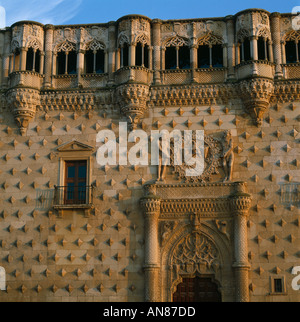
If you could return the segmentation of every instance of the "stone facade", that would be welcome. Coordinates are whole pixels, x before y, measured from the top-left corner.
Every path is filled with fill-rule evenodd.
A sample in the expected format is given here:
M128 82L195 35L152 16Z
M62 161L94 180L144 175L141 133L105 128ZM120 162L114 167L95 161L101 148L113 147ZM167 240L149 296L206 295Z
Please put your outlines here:
M0 291L0 301L92 301L107 302L172 301L173 294L185 277L212 277L218 286L223 301L300 301L300 292L292 289L292 267L300 266L299 169L300 68L299 51L295 62L291 62L289 50L294 41L297 49L300 32L292 29L294 17L290 14L271 13L260 9L251 9L223 18L184 20L152 20L144 16L130 15L105 24L56 26L24 21L0 31L1 100L0 119L0 265L6 271L6 291ZM105 129L114 131L119 144L119 121L128 122L128 130L142 129L148 133L152 130L205 130L206 157L204 173L198 177L185 177L186 165L170 165L158 183L158 166L99 166L95 158L101 142L96 142L98 132ZM59 202L59 188L65 185L65 163L83 159L87 165L88 198L82 204L66 204ZM201 66L200 47L207 49L209 66ZM87 51L94 55L93 72L87 73ZM180 66L184 47L188 49L188 68ZM70 72L72 52L76 53L76 72ZM176 68L166 69L171 59L169 50L173 50ZM99 74L96 70L99 50L104 66ZM222 57L221 66L213 65L218 57ZM279 280L282 284L277 290L274 283ZM62 65L66 72L59 73Z

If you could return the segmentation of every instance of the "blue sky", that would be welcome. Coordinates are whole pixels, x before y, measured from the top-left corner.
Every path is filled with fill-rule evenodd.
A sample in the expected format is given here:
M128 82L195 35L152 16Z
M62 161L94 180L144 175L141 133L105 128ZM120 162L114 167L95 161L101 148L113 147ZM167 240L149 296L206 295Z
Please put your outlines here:
M11 26L14 22L22 20L31 20L43 23L62 24L107 23L105 22L114 21L127 14L139 14L147 16L152 19L156 18L163 19L174 19L215 17L222 17L230 14L234 14L242 10L250 8L261 8L273 12L277 11L283 13L287 13L292 11L293 7L300 6L300 0L250 0L156 0L147 1L137 0L54 0L0 0L0 5L5 8L6 16L6 26Z

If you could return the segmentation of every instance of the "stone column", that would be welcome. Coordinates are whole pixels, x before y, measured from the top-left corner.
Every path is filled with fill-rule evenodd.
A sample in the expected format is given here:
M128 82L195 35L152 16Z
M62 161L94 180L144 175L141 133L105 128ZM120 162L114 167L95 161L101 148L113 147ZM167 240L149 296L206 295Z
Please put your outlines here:
M10 54L9 57L9 70L8 75L14 71L14 54ZM5 64L5 61L4 62Z
M136 46L135 44L131 44L129 47L129 66L135 66L136 60Z
M145 261L144 265L145 279L145 302L160 302L159 274L160 269L159 258L159 253L158 230L158 220L160 212L160 199L159 199L153 195L141 199L141 205L144 211L145 240Z
M11 48L11 33L10 31L6 31L4 35L4 48L3 52L2 71L2 85L7 88L9 79L8 76L12 69Z
M273 48L272 43L269 39L267 46L268 44L269 57L269 61L272 63L274 63L274 59Z
M152 34L153 54L153 60L154 80L154 84L156 85L161 84L160 72L161 66L161 49L160 51L161 45L161 21L157 19L156 19L152 21Z
M107 74L108 72L108 63L109 55L108 50L105 50L104 57L104 73Z
M121 48L119 48L116 50L115 61L116 70L119 70L121 67Z
M237 43L235 47L235 54L236 52L235 57L235 64L238 65L241 63L240 50L241 44L239 43Z
M45 75L44 82L44 87L47 88L51 87L52 66L52 62L53 56L52 52L53 42L53 36L54 26L52 25L47 25L44 27L45 31L45 62L44 71Z
M247 226L247 222L248 214L251 204L251 196L245 192L245 188L246 188L244 183L237 183L237 190L235 194L231 197L231 208L234 215L234 256L235 260L233 264L233 268L235 273L236 284L236 302L249 302L249 286L248 277L250 266L248 260L248 245Z
M227 61L228 73L227 80L234 80L235 78L234 66L236 57L235 56L234 36L235 33L234 28L234 17L229 15L226 19L227 41Z
M196 77L196 70L198 66L197 61L197 49L198 49L197 45L193 44L190 49L190 57L192 73L192 82L197 82Z
M251 52L252 60L258 60L258 45L257 40L259 39L255 36L252 36L251 39L250 43L251 45Z
M154 69L153 68L153 46L151 46L150 45L149 50L148 65L150 70Z
M84 72L84 61L85 51L81 49L79 49L77 55L77 74L78 80L77 78L78 83L78 87L82 87L82 75Z
M196 70L198 67L198 59L197 50L198 48L196 34L196 23L193 23L191 24L192 28L192 36L190 50L190 67L192 71L192 82L195 83L196 81Z
M223 50L223 65L226 69L228 66L228 46L227 44L223 44L222 46Z
M44 66L45 54L46 53L42 52L40 54L40 74L44 74Z
M116 55L116 30L115 23L116 22L113 21L109 22L109 26L108 30L109 36L108 58L108 81L109 85L113 85L114 83L114 72L119 68L115 66L117 65L117 60L119 61L118 55Z
M21 48L20 49L20 63L19 70L21 71L25 71L26 69L26 63L27 53L28 49L23 47Z
M161 70L165 70L165 59L166 51L166 47L162 47L161 50Z
M272 13L270 17L271 31L272 39L273 43L274 61L276 65L275 70L275 78L283 78L283 74L281 66L282 62L283 63L281 47L280 38L280 13Z

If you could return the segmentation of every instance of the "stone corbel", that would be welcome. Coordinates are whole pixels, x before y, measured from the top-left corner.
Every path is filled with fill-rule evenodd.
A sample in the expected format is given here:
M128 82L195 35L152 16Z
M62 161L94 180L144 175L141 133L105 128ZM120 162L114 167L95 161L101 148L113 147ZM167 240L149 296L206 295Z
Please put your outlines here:
M239 86L240 92L239 90L240 96L245 106L247 111L251 116L254 122L257 126L261 126L265 112L269 109L270 101L274 93L274 85L273 81L268 79L262 78L252 78L254 79L246 80L242 81Z
M22 136L26 135L27 130L30 122L34 119L36 111L36 107L39 105L40 97L39 91L31 89L13 89L7 93L7 101L8 105L12 111L16 122L20 130Z
M140 84L122 84L117 89L117 102L120 108L121 113L126 116L129 124L129 127L131 131L136 129L139 122L141 118L143 118L144 114L147 109L150 98L150 93L148 85Z

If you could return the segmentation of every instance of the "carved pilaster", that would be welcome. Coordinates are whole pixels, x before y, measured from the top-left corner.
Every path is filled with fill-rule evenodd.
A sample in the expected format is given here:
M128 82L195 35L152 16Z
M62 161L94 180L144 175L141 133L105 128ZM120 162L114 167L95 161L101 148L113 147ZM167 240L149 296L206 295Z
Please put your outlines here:
M233 264L233 268L235 272L236 284L236 302L249 302L248 274L250 267L248 261L248 247L247 224L247 220L248 214L251 204L252 199L250 194L246 193L246 187L244 183L237 183L237 191L231 196L230 201L232 213L234 214L234 255L235 261Z
M146 197L141 199L141 205L144 211L145 224L145 262L144 266L145 274L145 302L155 302L159 301L160 297L159 283L158 282L160 268L159 261L159 250L158 227L158 219L160 212L160 199L152 195Z
M234 37L234 18L233 16L230 16L226 17L226 26L228 41L228 45L226 49L227 51L227 59L228 71L228 75L227 79L230 81L235 79L234 68L235 56Z
M118 87L116 91L117 97L117 102L120 108L121 113L126 116L128 120L130 125L130 129L132 130L136 129L137 125L139 121L143 116L145 111L146 111L148 102L150 98L149 86L141 84L125 84Z
M281 65L282 59L282 55L280 39L280 14L278 13L273 13L271 16L271 26L273 43L274 55L274 60L276 64L275 77L279 79L281 79L283 76Z
M21 135L25 135L30 122L35 116L36 110L37 105L39 105L40 97L38 90L28 89L12 89L7 94L7 102L11 109L13 113L15 120L17 124L20 129Z
M44 27L45 31L45 65L44 70L45 72L44 87L51 87L52 64L52 60L53 56L52 52L53 40L54 26L52 25L47 25Z
M152 34L153 54L153 59L154 79L154 83L158 86L161 82L159 70L161 69L161 43L160 45L161 37L161 21L159 20L153 20L152 23Z

